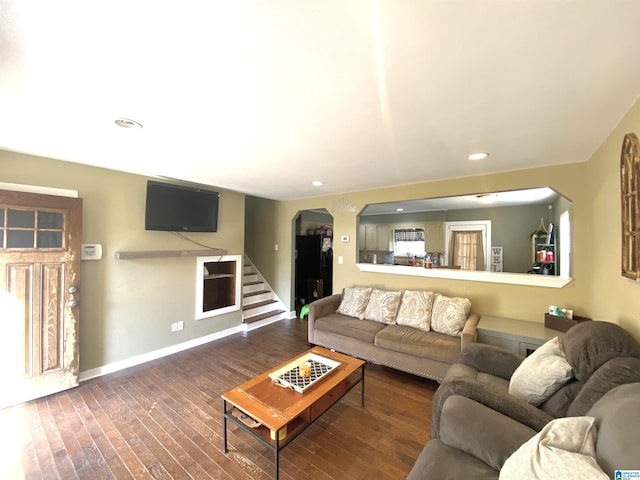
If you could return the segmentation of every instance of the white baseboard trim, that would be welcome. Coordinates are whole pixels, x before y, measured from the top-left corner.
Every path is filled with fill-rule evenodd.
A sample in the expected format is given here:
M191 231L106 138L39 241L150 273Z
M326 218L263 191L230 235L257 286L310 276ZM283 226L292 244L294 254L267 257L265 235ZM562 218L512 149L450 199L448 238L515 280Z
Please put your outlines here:
M143 354L96 368L79 372L79 379L80 382L119 371L134 366L153 360L186 350L239 332L246 331L245 325L240 325L202 337Z

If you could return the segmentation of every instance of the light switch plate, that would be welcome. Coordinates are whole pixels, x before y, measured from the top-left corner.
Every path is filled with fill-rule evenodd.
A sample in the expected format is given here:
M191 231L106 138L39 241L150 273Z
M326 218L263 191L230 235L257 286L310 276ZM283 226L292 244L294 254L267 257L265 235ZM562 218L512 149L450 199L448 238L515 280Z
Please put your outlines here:
M350 236L348 235L342 235L341 238L341 242L343 242L348 243L350 240Z
M102 244L82 244L81 255L81 260L100 260L102 257Z

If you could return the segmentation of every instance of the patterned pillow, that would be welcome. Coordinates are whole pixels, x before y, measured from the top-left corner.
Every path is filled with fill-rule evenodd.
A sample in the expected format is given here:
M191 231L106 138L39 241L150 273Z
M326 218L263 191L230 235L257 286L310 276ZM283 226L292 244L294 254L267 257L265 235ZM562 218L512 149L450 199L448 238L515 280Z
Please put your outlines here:
M417 291L405 290L403 294L399 311L395 322L400 325L404 325L420 329L425 331L429 331L431 327L432 311L434 299L434 293L430 291Z
M349 316L364 319L365 310L368 303L372 288L352 287L354 288L345 288L342 300L337 312Z
M470 309L471 303L468 298L456 297L447 297L440 294L436 294L433 306L431 327L434 331L445 334L459 337L463 329Z
M386 291L375 289L373 289L370 296L363 318L387 324L396 324L396 314L397 314L402 294L400 291Z

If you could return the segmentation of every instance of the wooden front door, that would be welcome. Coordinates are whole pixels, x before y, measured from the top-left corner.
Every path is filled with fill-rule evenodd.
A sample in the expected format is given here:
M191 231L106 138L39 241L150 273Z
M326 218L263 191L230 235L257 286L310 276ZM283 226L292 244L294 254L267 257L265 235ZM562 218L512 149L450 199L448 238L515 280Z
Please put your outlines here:
M81 234L82 228L82 199L0 190L0 326L0 408L47 395L78 385L79 360L78 343Z

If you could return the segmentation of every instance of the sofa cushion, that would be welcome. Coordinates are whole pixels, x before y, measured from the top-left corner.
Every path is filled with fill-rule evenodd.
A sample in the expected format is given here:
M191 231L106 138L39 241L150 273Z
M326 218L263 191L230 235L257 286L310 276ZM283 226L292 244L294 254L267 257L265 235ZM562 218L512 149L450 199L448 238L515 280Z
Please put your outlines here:
M631 357L615 357L604 364L584 383L583 387L574 397L573 401L567 410L567 416L574 416L585 415L594 404L608 392L621 385L640 382L640 359Z
M433 331L427 332L415 328L395 324L397 325L389 325L379 331L375 337L375 345L380 347L399 352L450 363L455 361L460 352L460 338L438 333Z
M581 381L585 380L606 362L617 356L640 357L640 345L628 332L618 325L612 323L600 321L579 322L563 336L563 348L567 359L573 368L576 378Z
M364 316L365 319L388 324L393 324L396 322L396 318L402 294L400 291L387 291L376 289L372 289L365 311Z
M373 288L355 287L350 288L345 288L341 302L338 308L337 312L342 314L360 319L364 319L365 312L372 289Z
M617 387L606 394L589 410L588 415L595 417L598 428L598 433L596 443L596 459L605 472L611 473L615 470L627 470L638 469L640 453L640 447L638 441L638 431L640 431L640 415L638 415L638 402L640 398L640 383L635 382Z
M436 293L434 301L432 314L431 329L437 332L449 335L459 336L463 329L469 312L471 303L468 298L456 297L449 297Z
M464 396L452 395L446 399L441 412L441 419L440 440L445 444L462 451L482 461L494 469L499 470L508 458L524 443L534 436L538 432L495 410ZM524 480L526 477L518 477Z
M537 479L576 478L594 480L606 480L610 477L604 473L595 460L595 448L597 431L594 417L568 417L553 420L531 439L525 443L512 455L505 462L500 472L500 479Z
M525 400L536 407L549 398L573 377L572 366L567 362L561 349L558 337L554 337L538 348L520 364L511 377L509 385L509 393Z
M426 444L405 480L429 480L433 479L440 480L477 479L487 480L498 479L498 472L480 460L462 451L444 444L436 439L432 439Z
M345 336L362 341L373 344L377 333L387 326L382 323L364 320L360 320L356 318L335 313L328 316L319 318L315 322L315 328L319 331L324 331Z
M426 331L430 331L431 325L432 311L434 299L434 293L430 291L421 291L405 290L402 295L400 306L396 320L396 324L417 328Z

